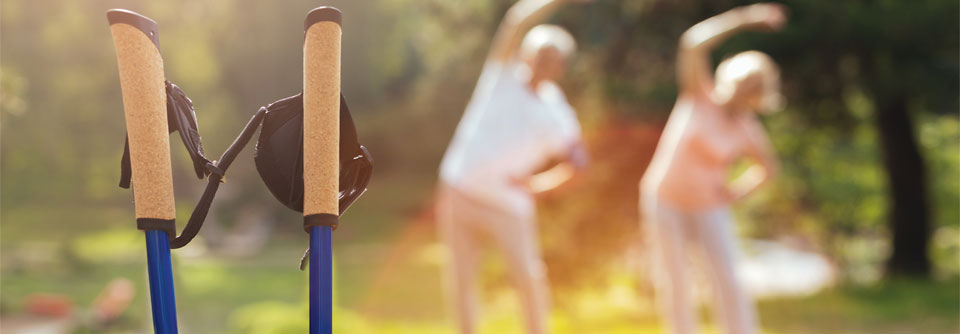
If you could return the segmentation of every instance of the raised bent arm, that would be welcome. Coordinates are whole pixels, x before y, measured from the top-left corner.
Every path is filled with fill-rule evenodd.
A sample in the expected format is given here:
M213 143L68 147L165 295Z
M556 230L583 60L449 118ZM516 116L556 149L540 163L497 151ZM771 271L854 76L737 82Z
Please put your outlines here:
M495 36L487 60L507 61L512 57L521 43L525 33L534 26L543 21L550 15L556 11L562 3L569 2L566 0L520 0L508 10L497 31Z
M680 38L677 63L677 75L681 94L702 94L708 96L713 89L714 82L709 57L710 51L720 43L736 33L745 29L763 29L778 30L785 21L785 9L782 5L771 3L762 3L733 9L703 21L689 28Z

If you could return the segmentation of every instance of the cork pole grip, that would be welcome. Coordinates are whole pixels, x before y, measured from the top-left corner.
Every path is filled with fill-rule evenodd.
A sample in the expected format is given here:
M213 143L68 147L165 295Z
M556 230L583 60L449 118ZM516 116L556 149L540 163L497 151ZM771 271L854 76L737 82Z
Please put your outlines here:
M339 163L339 134L341 39L340 12L336 8L322 7L311 11L305 23L303 100L304 114L304 151L303 155L304 187L304 215L325 214L338 215Z
M164 81L163 64L156 42L156 25L152 20L129 11L110 10L108 17L116 51L132 168L132 177L136 217L169 220L175 219L175 211Z

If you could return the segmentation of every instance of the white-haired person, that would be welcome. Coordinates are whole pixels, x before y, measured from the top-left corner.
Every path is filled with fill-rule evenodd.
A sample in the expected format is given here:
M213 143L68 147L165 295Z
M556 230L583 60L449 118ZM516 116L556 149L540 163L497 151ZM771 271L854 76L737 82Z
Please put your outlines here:
M575 41L567 31L555 25L537 25L567 1L541 0L522 0L510 8L498 29L474 92L441 164L437 216L440 238L450 251L450 262L447 267L449 293L461 333L473 333L477 326L479 264L482 240L489 239L505 258L507 271L519 297L527 332L535 334L548 332L549 289L538 241L534 194L552 190L569 182L586 163L586 154L581 143L579 121L557 82L563 77L568 61L576 50Z
M651 162L640 183L643 222L654 261L653 273L661 316L671 333L685 334L698 332L692 284L688 271L688 252L700 256L704 276L712 284L713 318L727 334L751 334L758 332L757 315L752 300L738 283L735 266L738 248L730 206L770 179L777 172L778 162L757 114L780 108L779 69L770 57L758 51L742 52L721 62L713 75L709 61L711 49L730 36L742 30L777 30L785 23L785 8L775 4L756 4L734 9L696 24L682 35L678 52L679 95L667 122ZM731 175L731 165L742 157L753 163L741 175Z

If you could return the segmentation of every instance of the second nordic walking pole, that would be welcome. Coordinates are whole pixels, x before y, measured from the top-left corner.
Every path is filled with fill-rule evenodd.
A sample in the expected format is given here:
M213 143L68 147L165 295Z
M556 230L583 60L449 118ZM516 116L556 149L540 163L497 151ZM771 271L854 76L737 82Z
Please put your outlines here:
M303 50L303 134L304 226L310 235L309 301L310 333L332 334L332 232L339 220L339 170L340 88L341 12L333 7L319 7L309 12L304 22L305 36Z
M145 229L151 302L155 332L164 334L177 333L176 308L170 254L170 231L174 229L175 211L164 77L162 60L159 52L157 35L158 27L155 22L134 12L123 10L109 10L107 16L116 49L128 140L134 192L135 209L138 226L151 226Z

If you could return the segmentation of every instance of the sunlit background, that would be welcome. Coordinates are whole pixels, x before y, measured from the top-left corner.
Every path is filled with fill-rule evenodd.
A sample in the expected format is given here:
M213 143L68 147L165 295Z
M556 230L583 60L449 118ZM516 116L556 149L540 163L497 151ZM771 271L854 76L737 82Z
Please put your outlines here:
M447 258L435 235L432 208L438 163L468 100L496 27L512 0L231 1L3 0L0 4L0 179L0 285L0 330L4 333L151 333L143 235L135 228L131 192L117 187L125 129L116 59L104 11L121 6L157 20L166 76L193 99L207 155L219 157L258 107L299 92L302 84L302 20L309 8L331 4L343 10L343 91L352 109L362 141L374 155L376 168L369 192L348 211L335 235L336 333L454 333L452 314L445 309L440 270ZM763 118L784 166L782 176L735 209L746 255L741 267L750 290L758 295L762 327L769 333L956 333L960 328L960 122L958 118L958 12L957 0L891 1L791 0L789 24L777 34L744 33L714 52L715 61L746 48L766 51L781 65L788 108ZM678 36L693 23L749 1L639 0L598 2L566 8L550 21L570 29L580 46L563 86L582 123L592 161L585 185L539 201L541 238L553 291L551 327L556 333L651 333L660 329L653 307L650 271L637 216L637 186L676 95L674 60ZM296 267L307 241L299 214L285 208L271 196L253 168L252 142L230 169L199 240L173 253L181 333L305 333L307 275ZM522 321L500 257L490 255L484 268L483 333L520 333ZM206 181L196 180L188 156L176 136L171 140L179 222L185 223ZM103 325L94 320L95 301L109 282L133 282L135 299L115 320ZM894 247L894 231L920 231Z

